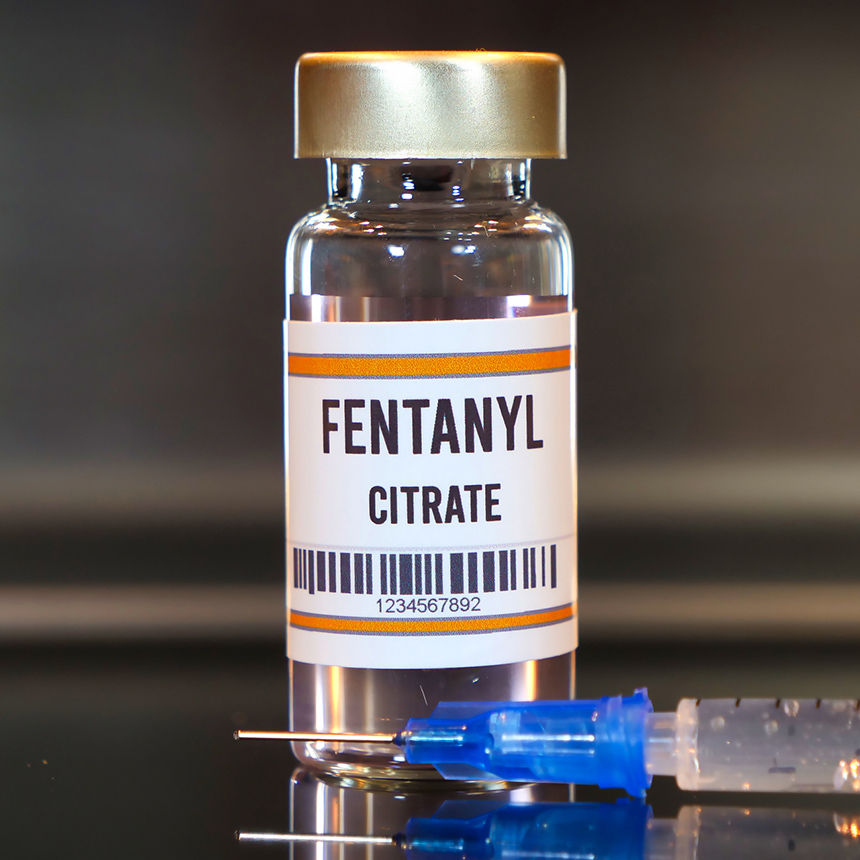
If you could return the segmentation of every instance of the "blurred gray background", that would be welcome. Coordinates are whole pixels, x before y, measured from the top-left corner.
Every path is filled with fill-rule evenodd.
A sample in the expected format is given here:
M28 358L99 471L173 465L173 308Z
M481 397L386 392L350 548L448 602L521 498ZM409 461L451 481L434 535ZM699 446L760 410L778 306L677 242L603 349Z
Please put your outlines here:
M304 50L473 48L554 51L566 60L569 86L569 160L534 163L533 194L567 220L576 248L579 320L581 581L584 636L752 636L855 636L860 578L860 7L856 2L544 3L364 2L77 0L73 3L0 2L0 638L282 637L280 591L283 574L281 344L284 245L292 223L325 199L323 163L292 160L292 66Z

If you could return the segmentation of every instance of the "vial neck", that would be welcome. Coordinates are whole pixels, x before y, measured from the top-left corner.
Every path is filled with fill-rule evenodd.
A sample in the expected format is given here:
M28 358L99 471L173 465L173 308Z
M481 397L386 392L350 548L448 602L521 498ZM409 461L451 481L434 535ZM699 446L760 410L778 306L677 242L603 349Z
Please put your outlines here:
M392 208L407 208L445 205L466 206L470 204L502 201L519 202L530 198L530 163L529 159L513 160L449 160L441 161L419 160L410 161L378 160L357 161L328 159L328 180L329 200L330 204L380 204Z

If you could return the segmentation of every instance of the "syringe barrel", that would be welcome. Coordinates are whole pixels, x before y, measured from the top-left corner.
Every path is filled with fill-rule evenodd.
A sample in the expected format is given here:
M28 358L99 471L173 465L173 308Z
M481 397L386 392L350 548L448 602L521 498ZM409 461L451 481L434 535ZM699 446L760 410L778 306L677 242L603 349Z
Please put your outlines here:
M734 699L685 700L678 705L675 755L677 785L686 790L764 791L771 792L860 792L860 708L856 700Z

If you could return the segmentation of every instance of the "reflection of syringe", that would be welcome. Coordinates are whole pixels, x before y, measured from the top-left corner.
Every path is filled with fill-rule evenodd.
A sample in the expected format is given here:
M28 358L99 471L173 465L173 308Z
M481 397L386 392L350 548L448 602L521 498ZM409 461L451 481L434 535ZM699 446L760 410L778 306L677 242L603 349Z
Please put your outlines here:
M673 775L683 790L706 790L825 792L860 792L860 702L852 700L737 699L681 700L675 713L654 713L645 689L629 697L550 702L504 702L440 703L429 719L411 719L398 734L352 735L282 732L236 732L234 737L304 741L324 740L357 743L392 743L400 747L407 762L433 764L446 779L563 782L623 788L635 795L642 795L655 775Z
M433 818L411 818L401 832L393 837L239 832L239 841L295 843L304 842L400 846L408 860L584 860L724 860L755 860L789 857L793 860L856 858L860 849L860 831L856 819L827 812L755 809L733 809L684 807L677 819L652 819L650 807L632 802L612 804L568 803L499 805L487 812L487 803L465 801L444 804Z

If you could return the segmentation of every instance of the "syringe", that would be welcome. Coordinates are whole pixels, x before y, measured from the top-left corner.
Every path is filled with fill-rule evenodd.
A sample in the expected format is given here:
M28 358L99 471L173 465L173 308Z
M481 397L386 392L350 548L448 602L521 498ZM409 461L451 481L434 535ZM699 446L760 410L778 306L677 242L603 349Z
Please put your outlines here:
M392 837L371 835L241 832L236 835L242 842L383 845L397 845L408 860L584 860L758 860L784 857L793 860L856 858L860 843L860 824L856 817L815 810L743 809L683 807L677 819L654 819L649 806L633 802L615 804L575 803L500 804L487 812L487 803L466 801L444 804L432 818L410 818L401 832Z
M856 700L741 699L681 700L675 712L655 713L644 688L630 697L607 697L597 700L440 703L429 718L410 719L397 735L237 731L233 737L315 742L387 743L399 746L407 762L432 764L445 779L575 783L625 789L632 795L643 795L655 775L674 775L680 788L693 791L860 792L860 703Z

